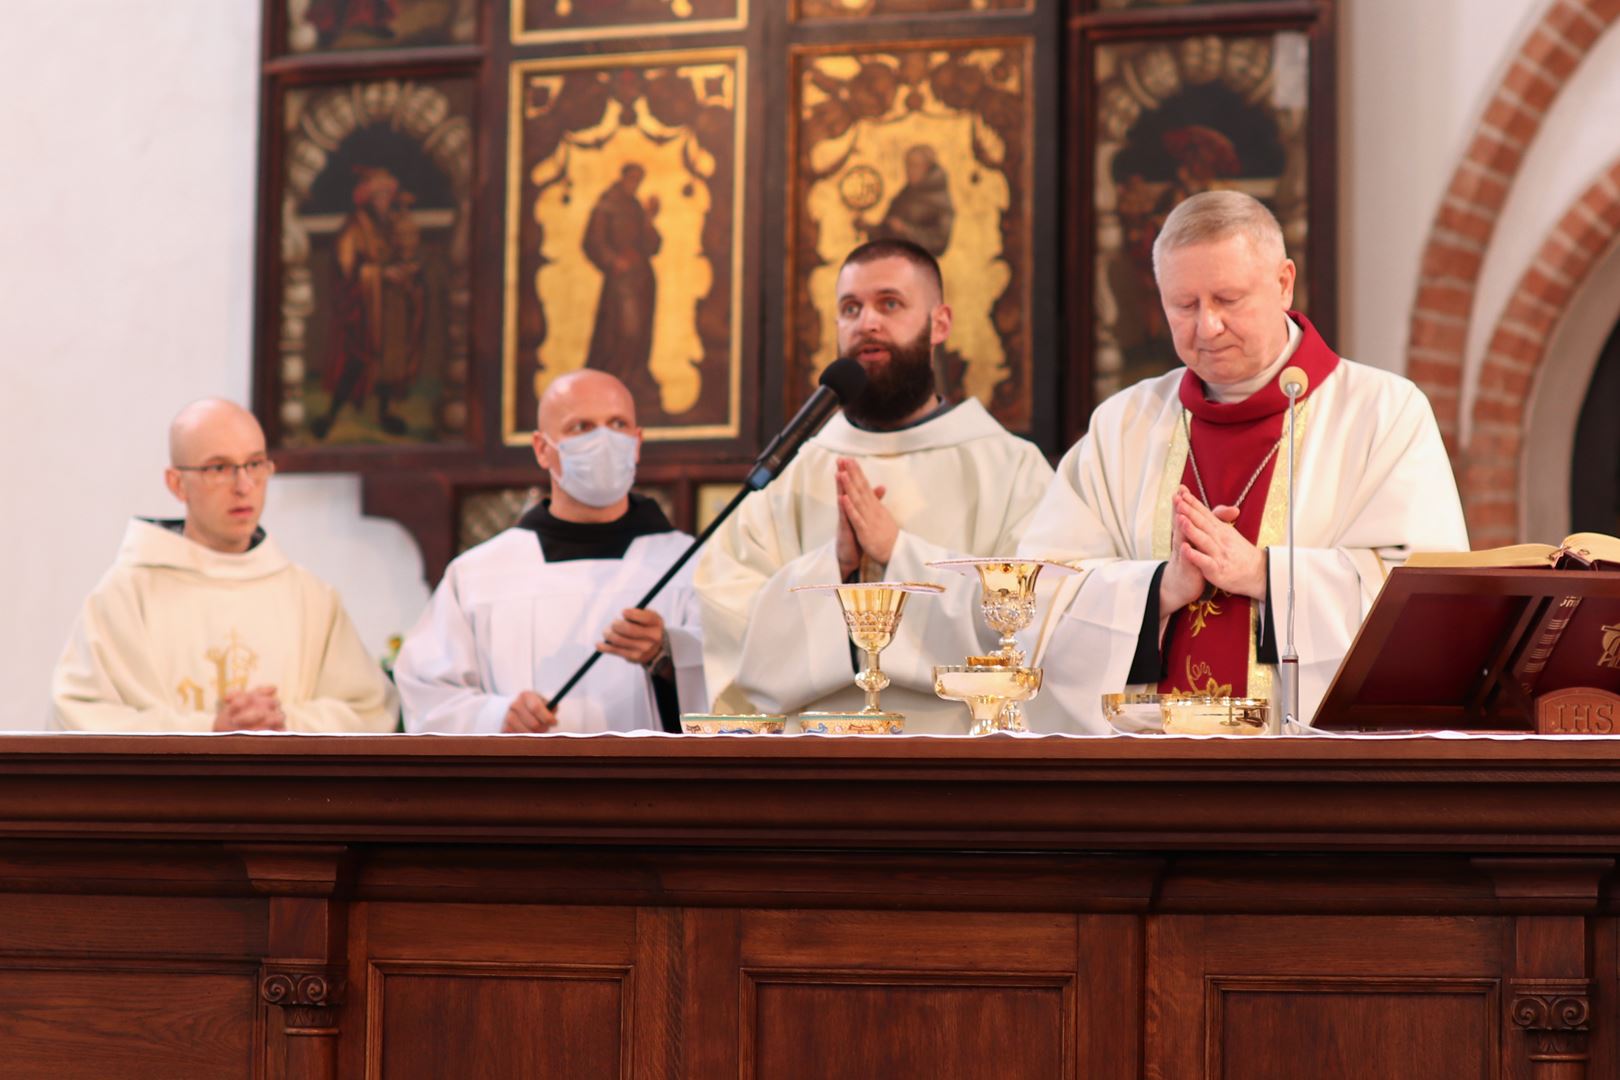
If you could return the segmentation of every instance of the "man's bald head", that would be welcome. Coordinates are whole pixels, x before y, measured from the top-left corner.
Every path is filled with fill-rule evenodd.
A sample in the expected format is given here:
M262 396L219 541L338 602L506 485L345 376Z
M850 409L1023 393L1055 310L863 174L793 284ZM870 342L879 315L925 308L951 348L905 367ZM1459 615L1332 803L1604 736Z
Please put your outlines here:
M169 431L169 464L176 466L194 466L214 457L222 456L244 461L246 452L264 453L265 439L261 426L251 412L236 403L224 399L210 398L192 402L180 410L172 420Z
M631 428L636 428L635 400L627 387L616 377L608 373L592 369L582 369L555 378L540 399L537 420L537 431L555 441L580 432L574 429L582 417L597 420L592 426L606 426L603 420L609 416L617 416Z
M205 399L186 405L171 421L169 436L171 464L164 478L171 493L186 505L185 536L215 551L243 553L251 546L265 502L268 479L275 469L267 457L265 436L256 418L240 405L221 399Z

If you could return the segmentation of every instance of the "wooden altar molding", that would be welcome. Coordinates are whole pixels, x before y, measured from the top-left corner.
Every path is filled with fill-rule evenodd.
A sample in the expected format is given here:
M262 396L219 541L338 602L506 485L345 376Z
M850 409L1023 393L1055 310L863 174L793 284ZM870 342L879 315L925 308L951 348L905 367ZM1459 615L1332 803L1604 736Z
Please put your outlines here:
M0 738L0 1073L7 1078L558 1078L826 1080L832 1078L1255 1080L1604 1080L1620 1075L1620 742L1428 739L1228 741L1027 739L208 737L11 736Z

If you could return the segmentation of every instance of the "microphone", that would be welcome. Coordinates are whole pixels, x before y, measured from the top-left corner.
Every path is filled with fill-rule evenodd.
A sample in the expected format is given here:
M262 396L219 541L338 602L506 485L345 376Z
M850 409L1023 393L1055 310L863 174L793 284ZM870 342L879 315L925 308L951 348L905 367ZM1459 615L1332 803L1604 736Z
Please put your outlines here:
M1304 395L1309 386L1309 377L1300 367L1290 366L1283 370L1279 377L1279 387L1285 395L1290 398L1291 405L1298 398Z
M1309 388L1309 377L1300 367L1290 365L1280 374L1278 385L1289 401L1287 447L1287 546L1288 550L1285 648L1279 659L1279 681L1284 707L1284 732L1289 724L1298 725L1300 716L1298 656L1295 645L1295 425L1298 400Z
M839 406L852 400L864 390L867 380L866 371L857 360L846 357L835 360L822 372L817 389L785 427L769 444L750 470L745 480L746 490L756 491L765 487L791 460L802 446L826 421Z

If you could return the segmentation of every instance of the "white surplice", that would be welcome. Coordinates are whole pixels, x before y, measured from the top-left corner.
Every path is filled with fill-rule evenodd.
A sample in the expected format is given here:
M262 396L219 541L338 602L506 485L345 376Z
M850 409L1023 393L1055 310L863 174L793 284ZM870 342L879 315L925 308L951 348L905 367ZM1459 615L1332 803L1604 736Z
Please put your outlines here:
M1297 449L1296 588L1295 642L1299 654L1301 714L1312 718L1390 567L1414 550L1467 550L1467 535L1457 487L1431 408L1421 391L1405 377L1343 360L1302 405ZM1022 541L1023 554L1081 561L1087 573L1042 590L1041 625L1028 635L1045 671L1043 692L1026 710L1033 730L1106 734L1100 695L1120 691L1153 691L1154 685L1126 686L1155 569L1168 555L1171 495L1180 482L1185 455L1179 369L1119 393L1097 407L1088 434L1061 459L1055 479ZM1278 538L1270 560L1270 591L1279 634L1284 633L1287 551ZM1269 523L1286 521L1285 465L1279 460L1265 510Z
M956 556L1010 554L1048 484L1052 470L1036 446L1007 432L976 400L969 400L922 424L896 432L863 432L838 414L808 443L781 476L747 500L710 541L695 579L703 602L706 684L726 711L792 712L804 709L845 711L862 707L865 697L854 685L850 644L837 599L829 593L791 593L794 585L839 583L835 466L840 456L856 460L872 485L887 488L883 500L902 530L882 576L888 580L935 582L946 587L945 594L910 597L896 639L881 655L881 665L893 683L881 696L885 709L905 713L909 732L966 732L966 707L933 696L932 667L988 652L997 639L980 618L978 579L932 569L926 563Z
M531 689L549 699L593 652L612 622L638 601L692 541L685 533L667 532L635 538L622 559L581 559L547 563L535 531L512 527L455 559L401 650L395 668L409 732L498 733L514 696ZM582 733L661 728L649 674L643 666L606 654L559 704L557 731ZM688 564L649 606L665 619L682 710L699 711L705 707L698 609Z

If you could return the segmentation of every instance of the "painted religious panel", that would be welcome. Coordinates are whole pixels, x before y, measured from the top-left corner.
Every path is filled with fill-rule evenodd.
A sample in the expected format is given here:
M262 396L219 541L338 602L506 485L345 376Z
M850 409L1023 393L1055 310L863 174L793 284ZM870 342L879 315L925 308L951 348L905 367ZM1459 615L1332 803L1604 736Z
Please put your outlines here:
M465 79L385 80L293 87L281 98L282 152L279 178L276 281L279 319L276 403L282 447L421 446L466 441L469 307L469 241L473 172L473 81Z
M734 439L740 429L741 207L738 172L743 156L744 55L740 49L537 61L515 65L512 72L503 429L507 443L523 443L534 428L537 400L553 378L585 366L611 372L625 382L637 399L639 419L649 439Z
M794 17L803 21L928 14L975 14L987 12L1026 11L1031 10L1033 0L790 0Z
M1226 38L1211 35L1096 46L1093 68L1096 85L1095 197L1093 364L1096 400L1178 364L1152 272L1151 246L1171 208L1194 193L1219 187L1244 191L1265 203L1281 222L1288 250L1300 269L1294 303L1305 308L1311 270L1306 257L1308 210L1308 39L1300 32Z
M417 47L475 43L477 30L478 0L284 0L287 21L285 35L286 50L296 54L403 47Z
M793 187L790 206L787 404L791 412L811 393L823 368L837 356L835 280L845 254L868 239L894 237L912 240L933 253L940 263L955 322L940 357L948 393L979 398L1010 429L1028 432L1032 419L1031 264L1032 222L1030 43L1017 40L803 50L795 54L792 147Z
M518 43L585 40L636 35L657 35L735 30L747 25L749 0L512 0L512 37Z

